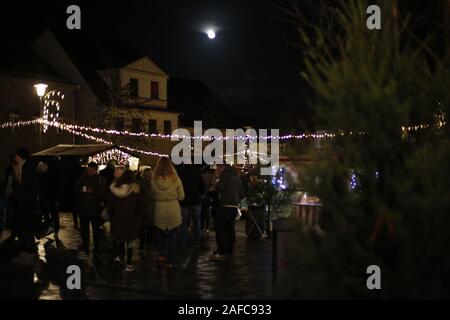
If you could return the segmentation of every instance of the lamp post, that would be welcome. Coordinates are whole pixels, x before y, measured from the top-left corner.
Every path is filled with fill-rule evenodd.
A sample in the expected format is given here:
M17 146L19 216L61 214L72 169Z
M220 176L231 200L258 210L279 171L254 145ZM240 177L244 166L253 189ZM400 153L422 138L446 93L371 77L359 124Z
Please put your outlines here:
M48 85L43 83L38 84L34 85L36 92L40 99L45 95Z
M42 120L43 118L43 113L42 100L46 93L46 88L47 90L48 85L43 83L41 83L34 85L36 92L36 93L40 100L39 109L39 119ZM39 127L39 146L41 146L42 140L42 122Z

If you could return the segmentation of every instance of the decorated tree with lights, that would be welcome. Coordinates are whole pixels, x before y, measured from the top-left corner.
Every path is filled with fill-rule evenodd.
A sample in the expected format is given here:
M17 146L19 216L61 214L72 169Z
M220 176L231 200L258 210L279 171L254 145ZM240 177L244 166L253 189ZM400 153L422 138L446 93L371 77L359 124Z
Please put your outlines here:
M450 86L448 54L438 55L428 40L417 37L413 26L415 17L397 10L396 1L389 1L382 9L382 30L370 30L366 28L366 3L358 0L318 1L309 3L319 12L316 17L304 15L303 7L294 6L289 16L299 29L299 44L303 50L304 69L302 76L316 94L311 106L316 110L316 128L335 133L337 137L310 156L317 160L315 165L308 169L305 179L308 189L319 196L323 204L323 226L326 236L315 236L298 231L301 242L292 245L298 249L295 279L284 293L305 298L419 298L448 297L450 293L450 258L447 253L450 242L450 158L449 131L445 116L449 114L450 98ZM382 272L382 290L369 291L366 286L366 267L379 264Z

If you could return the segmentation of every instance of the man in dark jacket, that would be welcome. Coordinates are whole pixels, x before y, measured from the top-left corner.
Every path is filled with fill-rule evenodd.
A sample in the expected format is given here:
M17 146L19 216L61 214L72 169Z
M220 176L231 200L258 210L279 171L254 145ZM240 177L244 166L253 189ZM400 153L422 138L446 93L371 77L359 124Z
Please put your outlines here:
M44 220L45 234L54 233L55 240L57 238L60 226L59 215L59 202L62 186L60 182L59 161L56 157L46 162L41 162L38 165L39 178L40 194L40 202L41 214Z
M101 211L105 204L106 189L106 185L102 177L98 173L98 165L93 162L88 164L86 175L82 175L75 185L75 190L78 194L77 212L79 213L81 231L82 243L78 249L88 254L89 252L90 224L92 227L94 246L94 253L100 253L100 225Z
M182 217L183 222L181 230L182 233L183 245L186 246L188 242L188 236L189 238L188 229L191 215L192 213L194 240L194 244L198 245L201 239L201 210L202 198L206 190L205 184L201 174L201 170L198 166L183 164L177 168L178 174L182 182L185 193L185 199L180 203L181 207Z
M16 164L15 173L17 181L16 193L17 201L17 235L21 251L19 257L13 260L13 263L28 265L33 265L36 259L37 248L35 244L35 235L39 213L38 188L36 165L30 158L30 153L26 148L17 149L16 156Z
M106 167L104 169L100 171L100 175L104 180L108 188L112 183L114 179L115 165L115 164L114 160L109 160L107 163Z
M234 168L229 165L225 165L223 166L219 166L219 171L221 169L220 178L216 186L216 188L219 194L219 204L216 212L214 216L216 236L217 246L217 250L210 259L214 260L223 260L229 258L233 253L235 238L235 219L238 213L240 201L243 196L243 187L241 178L235 170Z

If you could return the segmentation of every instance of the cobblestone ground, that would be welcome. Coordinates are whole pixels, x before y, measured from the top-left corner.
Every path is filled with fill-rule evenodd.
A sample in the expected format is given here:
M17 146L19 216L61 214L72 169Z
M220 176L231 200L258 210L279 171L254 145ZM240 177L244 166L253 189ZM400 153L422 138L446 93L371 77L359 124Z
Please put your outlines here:
M11 256L15 254L15 244L4 241L8 235L7 231L1 236L0 253L0 298L57 300L62 299L257 299L272 298L272 249L270 240L248 240L243 231L244 221L237 222L237 238L235 254L232 260L221 262L210 262L209 257L215 247L215 232L205 233L200 247L189 247L185 249L178 249L176 269L170 271L160 270L156 267L156 254L154 246L149 250L139 252L135 243L134 257L136 270L130 273L112 263L112 241L109 236L109 224L105 225L104 240L105 246L99 258L93 258L92 254L88 257L79 254L76 249L80 243L80 234L73 227L71 214L61 214L61 222L60 241L54 241L53 234L39 241L39 260L34 270L15 266L10 263ZM67 290L66 281L67 277L66 270L68 265L78 264L82 269L83 281L82 290L76 291Z

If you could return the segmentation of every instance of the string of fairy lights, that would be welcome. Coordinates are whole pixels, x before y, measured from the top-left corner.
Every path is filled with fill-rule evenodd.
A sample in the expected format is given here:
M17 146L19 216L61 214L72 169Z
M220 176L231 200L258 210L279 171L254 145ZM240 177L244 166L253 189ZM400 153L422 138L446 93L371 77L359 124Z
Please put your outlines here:
M46 123L50 126L56 127L60 129L82 137L89 140L99 143L112 145L114 143L105 139L86 134L85 133L74 130L67 126L58 126L59 123L51 122ZM249 155L258 159L262 162L269 162L263 157L263 155L267 156L267 154L257 152L246 149L232 154L226 154L222 156L226 158L237 156L244 154L249 154ZM167 154L160 153L144 150L123 145L118 145L119 148L132 152L151 156L162 157L169 157L169 155ZM44 120L38 120L40 119L34 121L35 124L44 122ZM107 156L113 156L111 153Z
M239 140L264 139L271 140L275 139L282 140L324 139L331 139L339 136L352 135L361 135L366 134L362 131L353 131L334 133L325 132L323 133L312 133L290 134L278 136L277 135L259 136L246 135L242 136L210 136L206 135L198 136L192 136L172 134L151 133L141 132L130 132L126 130L121 131L117 130L93 127L74 124L70 124L57 120L59 117L59 113L53 114L49 114L44 111L44 115L43 119L37 119L30 121L7 122L1 125L1 128L26 126L36 124L36 122L42 123L47 127L51 122L51 126L67 131L86 132L86 131L96 133L109 135L152 138L163 139L188 139L208 141L219 140L227 140L232 139ZM430 125L423 125L406 126L402 126L401 129L404 132L411 132L426 129L430 127ZM440 127L446 124L440 121ZM59 112L59 104L55 104ZM52 101L48 103L52 106Z
M322 139L330 139L338 136L353 135L364 135L363 131L354 131L334 133L313 133L291 134L280 136L268 135L270 136L222 136L214 137L205 135L199 136L190 136L171 134L162 134L156 133L150 134L143 132L136 133L134 132L114 130L71 124L60 121L60 104L55 98L65 99L63 95L59 92L51 92L49 96L44 99L44 110L42 118L26 121L7 122L0 125L0 129L11 128L17 128L39 124L43 126L46 131L49 126L62 130L95 142L106 144L114 144L112 142L100 137L94 136L85 132L97 133L109 135L138 137L142 137L164 139L184 139L188 138L206 141L235 139L236 140L266 139L270 140L274 139L285 140ZM167 157L170 155L136 148L128 146L122 145L118 147L131 152L135 152L150 156ZM248 149L232 154L224 155L224 157L229 157L238 155L243 152L262 161L264 160L260 153ZM413 132L429 128L431 125L423 125L405 126L400 127L403 132ZM444 118L440 117L439 127L443 127L446 124ZM50 112L49 107L56 107L56 112Z
M282 140L301 139L306 139L311 138L315 139L332 138L336 137L338 134L330 133L318 133L304 134L306 133L298 134L292 134L280 136L273 135L263 136L262 135L258 136L246 135L240 136L210 136L206 135L196 136L172 134L151 133L141 132L132 132L125 130L120 131L120 130L109 129L65 123L54 121L55 126L59 127L64 130L65 129L80 131L85 131L102 134L119 136L142 137L147 138L170 139L187 139L208 141L219 140L227 140L232 139L236 140L265 139L269 140L276 139ZM354 134L350 130L349 134Z
M120 165L127 165L132 157L131 155L121 150L115 149L111 149L113 150L108 150L95 155L89 157L88 162L94 162L98 163L105 164L112 160L116 163Z
M66 126L61 126L60 123L56 122L47 122L48 125L51 126L61 129L61 130L69 132L73 134L98 143L113 145L114 143L108 140L98 137L94 136L78 131L72 129ZM148 151L140 149L122 145L117 146L121 148L132 152L135 152L151 156L164 157L168 157L168 155L166 154L156 152ZM43 120L39 121L43 123Z

